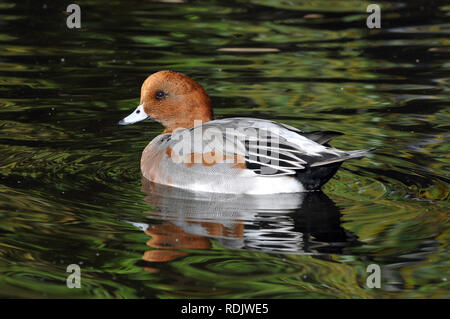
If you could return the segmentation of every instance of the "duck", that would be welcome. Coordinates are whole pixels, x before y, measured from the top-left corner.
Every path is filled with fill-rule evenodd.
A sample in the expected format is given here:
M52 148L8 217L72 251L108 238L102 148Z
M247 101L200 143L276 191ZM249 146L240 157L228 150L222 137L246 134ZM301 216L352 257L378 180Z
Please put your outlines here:
M339 132L327 131L304 132L292 126L266 119L239 117L215 119L209 96L202 86L186 75L172 71L165 70L150 74L142 84L139 104L132 113L118 122L120 126L129 125L149 119L158 122L164 126L164 131L153 139L143 150L140 163L142 177L153 183L160 184L195 192L262 195L268 194L297 193L320 190L336 173L344 161L364 157L373 150L359 150L345 151L334 148L328 143L334 138L343 134Z

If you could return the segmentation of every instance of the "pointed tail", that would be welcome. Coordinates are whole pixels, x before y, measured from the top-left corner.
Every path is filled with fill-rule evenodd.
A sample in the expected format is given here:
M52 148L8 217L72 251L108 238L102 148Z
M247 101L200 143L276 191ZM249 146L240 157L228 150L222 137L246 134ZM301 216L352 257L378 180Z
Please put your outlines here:
M375 150L373 147L372 149L364 150L359 150L342 152L342 155L335 158L330 159L323 161L316 162L310 165L312 167L321 166L329 164L338 162L342 162L351 159L358 159L363 157L370 153L371 153Z

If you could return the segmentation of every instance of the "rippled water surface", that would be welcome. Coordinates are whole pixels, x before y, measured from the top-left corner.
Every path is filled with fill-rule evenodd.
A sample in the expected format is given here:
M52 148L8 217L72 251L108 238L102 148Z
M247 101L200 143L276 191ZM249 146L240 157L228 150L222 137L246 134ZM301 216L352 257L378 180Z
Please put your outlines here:
M449 207L448 203L449 167L449 63L450 6L444 1L382 1L382 29L368 30L365 24L367 0L297 0L285 1L80 1L83 28L70 30L66 26L65 1L4 1L0 3L0 297L169 298L449 298ZM269 196L228 196L187 193L141 181L139 165L142 148L163 129L158 123L148 122L118 129L116 123L138 105L141 83L148 75L164 68L186 73L203 85L211 96L217 117L248 116L273 119L307 130L331 130L346 133L332 143L342 149L377 148L374 154L362 160L346 162L321 193ZM66 266L76 262L82 269L82 289L66 288ZM380 264L383 282L380 289L366 287L367 265Z

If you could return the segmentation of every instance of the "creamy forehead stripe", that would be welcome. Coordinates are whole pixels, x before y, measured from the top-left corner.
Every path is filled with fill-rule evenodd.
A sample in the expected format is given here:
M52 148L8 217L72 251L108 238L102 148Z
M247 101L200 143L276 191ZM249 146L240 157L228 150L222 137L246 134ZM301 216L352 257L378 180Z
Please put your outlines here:
M124 125L131 124L144 120L148 118L148 116L145 112L142 104L135 109L135 111L123 119L120 124Z

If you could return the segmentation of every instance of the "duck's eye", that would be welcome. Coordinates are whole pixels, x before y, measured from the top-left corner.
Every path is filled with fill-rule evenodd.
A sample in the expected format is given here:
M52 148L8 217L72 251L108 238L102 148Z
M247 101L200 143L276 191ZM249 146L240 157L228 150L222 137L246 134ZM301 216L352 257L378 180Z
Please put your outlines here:
M165 98L166 97L166 93L163 91L160 90L156 92L156 99L161 100Z

